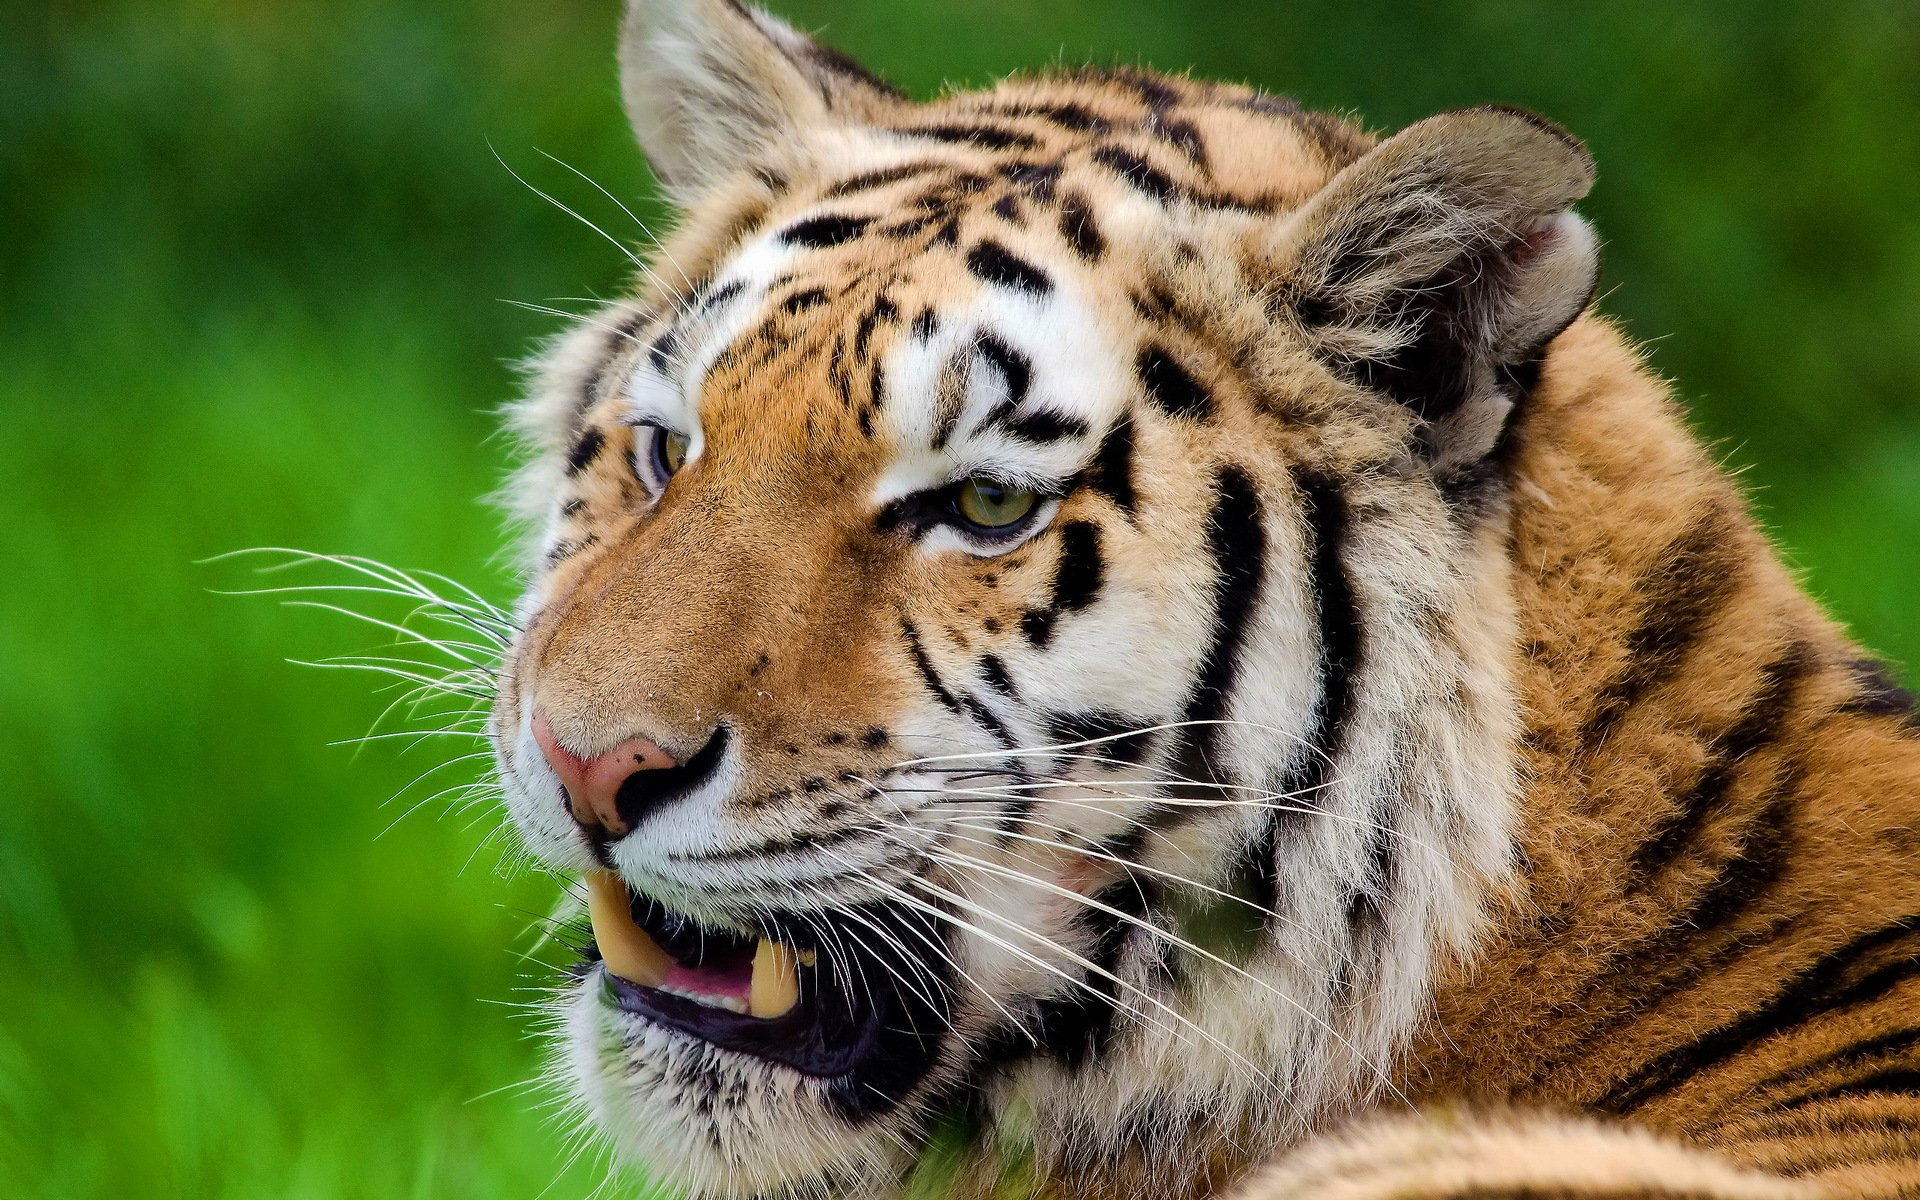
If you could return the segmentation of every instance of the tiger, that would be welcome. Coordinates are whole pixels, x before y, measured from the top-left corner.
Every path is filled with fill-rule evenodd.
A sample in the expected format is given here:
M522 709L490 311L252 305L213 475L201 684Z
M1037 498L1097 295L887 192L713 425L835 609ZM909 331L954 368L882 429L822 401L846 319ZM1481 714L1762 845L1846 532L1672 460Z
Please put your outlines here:
M575 321L541 351L511 423L527 447L515 479L527 578L486 725L513 828L534 861L579 886L593 939L552 997L555 1076L615 1156L695 1200L765 1197L1331 1200L1681 1197L1718 1200L1920 1196L1920 731L1912 697L1800 587L1666 384L1594 305L1600 239L1575 209L1596 179L1586 146L1550 120L1498 105L1442 113L1385 136L1260 89L1124 67L1056 67L917 102L838 51L734 0L629 0L618 37L623 106L676 219L624 296Z

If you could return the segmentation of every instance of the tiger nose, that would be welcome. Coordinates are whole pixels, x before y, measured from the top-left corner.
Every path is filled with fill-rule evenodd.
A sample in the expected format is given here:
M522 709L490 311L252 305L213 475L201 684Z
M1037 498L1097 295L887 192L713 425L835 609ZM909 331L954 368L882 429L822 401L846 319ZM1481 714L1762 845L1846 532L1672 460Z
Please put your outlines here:
M544 713L535 713L532 724L533 735L546 761L563 783L571 817L591 839L602 840L624 836L632 828L620 805L621 791L630 779L643 772L670 769L679 763L651 740L636 736L592 758L579 756L558 742Z

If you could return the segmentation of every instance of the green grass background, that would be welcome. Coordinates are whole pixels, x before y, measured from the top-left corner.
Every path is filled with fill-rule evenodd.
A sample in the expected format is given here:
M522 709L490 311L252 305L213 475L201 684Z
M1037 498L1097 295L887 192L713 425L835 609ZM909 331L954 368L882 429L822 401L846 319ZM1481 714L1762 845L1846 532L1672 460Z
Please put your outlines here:
M501 302L611 293L623 279L617 253L514 181L493 154L626 238L637 233L613 206L539 152L556 154L657 218L647 174L629 144L610 67L614 0L48 0L0 7L0 890L0 1195L27 1197L585 1197L604 1176L591 1158L568 1166L565 1141L523 1090L537 1054L520 1002L540 974L516 956L552 885L502 873L492 811L455 817L383 802L434 757L328 747L365 730L381 706L364 681L282 662L378 644L343 621L208 594L245 578L195 560L252 544L350 551L450 572L505 600L496 517L481 504L505 460L488 411L514 391L509 363L552 323ZM1874 647L1908 664L1920 660L1915 580L1920 561L1920 217L1920 12L1910 2L1429 4L1401 0L795 0L785 10L918 92L1054 60L1136 61L1250 80L1391 127L1445 107L1502 100L1547 112L1589 139L1602 171L1587 210L1606 239L1606 307L1649 342L1817 592Z

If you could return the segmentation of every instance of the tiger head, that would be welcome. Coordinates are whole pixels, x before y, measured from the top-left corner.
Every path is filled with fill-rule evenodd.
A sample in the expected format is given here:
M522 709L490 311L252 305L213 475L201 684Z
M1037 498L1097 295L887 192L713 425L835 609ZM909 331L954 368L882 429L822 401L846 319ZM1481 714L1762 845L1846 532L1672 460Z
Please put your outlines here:
M543 532L490 728L519 835L544 864L587 880L597 951L558 1001L569 1084L614 1144L695 1195L883 1192L908 1172L937 1128L961 1119L1038 1171L1095 1180L1132 1162L1169 1171L1275 1144L1381 1086L1443 963L1471 946L1486 897L1511 869L1513 821L1512 611L1501 539L1511 416L1593 288L1594 238L1569 208L1591 185L1590 158L1557 127L1513 110L1435 116L1383 140L1261 92L1127 70L1059 72L919 104L772 18L724 0L635 0L623 26L623 93L643 149L683 215L630 299L605 306L550 348L519 421L535 450L520 491Z

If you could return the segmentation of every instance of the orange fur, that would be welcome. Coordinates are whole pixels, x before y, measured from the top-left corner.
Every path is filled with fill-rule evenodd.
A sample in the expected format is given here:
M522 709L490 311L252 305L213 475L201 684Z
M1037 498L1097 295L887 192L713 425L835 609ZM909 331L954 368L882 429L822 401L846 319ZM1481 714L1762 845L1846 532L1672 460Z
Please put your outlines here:
M1234 468L1263 496L1276 562L1314 537L1303 479L1330 479L1357 518L1351 586L1424 639L1421 664L1398 663L1407 753L1509 752L1517 771L1514 873L1460 849L1449 895L1492 895L1485 914L1432 920L1438 977L1383 1089L1364 1091L1352 1041L1319 1042L1324 1082L1292 1126L1239 1095L1091 1158L1061 1137L1037 1150L1037 1190L1061 1200L1231 1194L1251 1200L1446 1197L1681 1197L1756 1200L1920 1194L1920 740L1854 645L1794 582L1661 383L1601 317L1581 316L1592 246L1567 210L1592 179L1584 149L1539 119L1490 110L1443 116L1387 141L1246 89L1121 70L1029 78L920 105L866 85L745 10L689 0L675 47L710 39L711 75L676 63L628 84L642 138L660 141L689 214L636 299L613 306L559 347L524 421L542 458L529 487L553 517L531 621L502 687L500 737L537 704L565 745L587 754L645 730L682 757L723 717L741 734L744 806L804 833L835 800L822 779L857 780L889 760L848 743L899 718L938 679L956 677L1017 636L1066 571L1040 537L1003 557L927 556L875 524L871 498L899 448L873 432L882 361L913 314L975 287L957 251L990 235L1069 283L1114 346L1155 346L1205 384L1212 405L1204 422L1139 410L1137 515L1086 488L1065 496L1058 517L1098 536L1098 573L1157 597L1156 639L1195 636L1186 615L1209 585L1209 473ZM655 503L632 481L622 379L751 239L816 212L855 186L905 232L833 245L775 284L703 378L699 421L710 446ZM1427 417L1350 369L1404 351L1422 331L1405 297L1450 288L1469 294L1456 320L1480 331L1460 407ZM1333 1005L1329 1022L1389 1026L1397 996L1362 993ZM1080 895L1122 877L1117 865L1069 858L1050 867ZM1438 272L1468 246L1510 296ZM1502 354L1559 330L1527 388ZM1069 255L1075 211L1094 214L1101 253ZM1471 779L1484 811L1503 812L1504 767ZM925 403L958 403L967 381L943 376ZM723 111L659 106L682 87ZM739 161L693 154L687 139L713 138ZM1345 308L1325 316L1314 291L1339 284ZM822 308L782 302L818 279ZM1000 1184L984 1149L969 1187ZM1044 198L1020 181L1051 170ZM762 89L732 108L720 90Z

